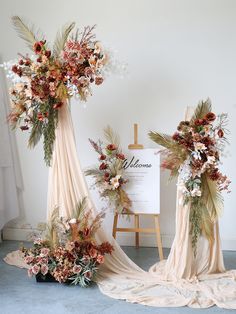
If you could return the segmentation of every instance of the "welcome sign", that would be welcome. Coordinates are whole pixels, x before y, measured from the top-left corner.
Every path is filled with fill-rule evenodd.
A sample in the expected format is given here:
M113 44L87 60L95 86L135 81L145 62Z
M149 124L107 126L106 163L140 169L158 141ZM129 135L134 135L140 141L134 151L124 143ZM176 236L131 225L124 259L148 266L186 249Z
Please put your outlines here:
M157 149L133 149L126 152L127 159L124 162L125 175L129 181L126 186L125 190L132 202L132 206L131 210L135 213L156 214L160 214L160 155Z

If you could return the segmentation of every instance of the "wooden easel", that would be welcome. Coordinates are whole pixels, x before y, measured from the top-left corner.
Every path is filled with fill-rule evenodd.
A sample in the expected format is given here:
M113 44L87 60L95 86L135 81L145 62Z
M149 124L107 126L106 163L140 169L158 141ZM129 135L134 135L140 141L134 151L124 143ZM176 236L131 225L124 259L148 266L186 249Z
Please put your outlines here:
M139 233L154 233L156 234L157 244L159 255L160 260L163 260L163 253L161 237L160 231L159 214L155 214L135 213L128 213L123 215L127 215L134 216L134 228L121 228L117 227L118 225L118 221L119 215L117 212L114 216L113 227L113 236L116 240L116 236L117 232L135 232L135 240L136 248L140 247L139 246ZM155 218L154 219L155 228L140 228L140 215L151 215ZM138 144L138 125L134 123L134 144L131 144L127 147L130 149L143 149L143 145L142 144Z

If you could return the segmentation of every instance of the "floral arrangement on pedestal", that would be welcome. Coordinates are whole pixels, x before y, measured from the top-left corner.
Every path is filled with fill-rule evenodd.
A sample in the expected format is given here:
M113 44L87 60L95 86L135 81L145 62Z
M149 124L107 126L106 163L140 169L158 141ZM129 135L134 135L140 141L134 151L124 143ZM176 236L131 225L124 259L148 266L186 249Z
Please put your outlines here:
M120 150L119 140L118 136L114 133L112 129L108 126L104 131L104 135L106 139L107 143L103 144L101 140L94 142L93 140L89 139L90 142L95 151L99 154L99 165L85 171L85 175L93 177L95 181L95 185L98 189L101 197L109 201L109 205L113 208L116 213L120 214L129 213L132 203L124 189L124 185L128 182L126 178L125 179L123 163L126 158L121 149Z
M91 211L86 209L86 199L84 199L77 205L72 219L66 219L59 216L59 210L57 207L53 212L45 236L35 240L32 248L20 248L23 253L25 262L29 265L28 273L29 277L34 275L42 280L52 279L61 283L70 283L76 285L78 284L84 288L92 283L96 279L96 275L100 265L104 262L106 254L111 254L113 250L112 246L108 241L98 245L94 238L96 232L99 228L105 213L101 212L93 219Z
M221 193L224 190L228 191L230 180L220 172L219 167L221 154L227 141L225 136L227 132L227 114L221 114L217 116L211 111L211 103L209 99L199 103L192 117L189 121L181 121L175 133L171 136L164 134L150 131L149 135L152 140L165 148L162 152L164 157L162 167L171 171L171 176L179 175L178 186L182 190L184 197L184 204L190 204L190 218L192 242L195 256L198 238L202 233L211 243L213 240L213 230L214 224L217 220L223 207L223 199Z
M74 96L84 101L91 95L91 88L92 84L99 85L103 83L104 77L104 72L108 63L108 55L104 50L93 34L94 27L86 26L82 33L77 29L71 36L71 33L75 26L75 22L64 27L57 35L51 50L44 36L35 31L32 27L27 26L17 15L12 18L13 23L21 38L25 40L28 46L33 52L33 56L19 54L19 58L17 63L5 63L4 66L8 71L8 77L12 80L13 84L10 90L11 102L12 108L8 118L9 122L13 128L19 127L23 131L30 130L29 143L29 147L34 147L43 135L44 142L44 158L47 165L50 165L55 137L55 130L57 126L58 116L58 112L62 106L64 106L67 100Z

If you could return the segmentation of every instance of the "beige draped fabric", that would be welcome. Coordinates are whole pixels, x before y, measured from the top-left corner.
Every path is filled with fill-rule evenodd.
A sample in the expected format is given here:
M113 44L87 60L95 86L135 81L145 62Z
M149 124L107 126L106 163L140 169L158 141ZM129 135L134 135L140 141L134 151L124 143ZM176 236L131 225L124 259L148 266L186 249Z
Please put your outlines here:
M184 206L180 189L178 189L176 215L176 236L168 259L153 266L149 272L145 272L129 259L114 239L101 228L97 234L97 241L110 241L116 249L112 255L106 257L105 263L100 269L97 283L102 293L116 299L122 299L130 302L159 307L171 307L188 306L198 308L204 308L216 305L223 308L236 309L236 270L225 271L220 245L218 222L215 226L215 242L211 249L205 238L201 238L198 245L198 253L195 260L193 256L189 231L189 213L188 206ZM52 165L49 176L48 213L56 206L60 206L61 215L69 216L75 205L82 197L87 196L89 203L95 214L96 210L89 195L88 189L78 160L73 131L73 127L69 110L66 104L59 112L60 116L56 136L55 148ZM13 252L4 259L7 263L24 267L18 252Z

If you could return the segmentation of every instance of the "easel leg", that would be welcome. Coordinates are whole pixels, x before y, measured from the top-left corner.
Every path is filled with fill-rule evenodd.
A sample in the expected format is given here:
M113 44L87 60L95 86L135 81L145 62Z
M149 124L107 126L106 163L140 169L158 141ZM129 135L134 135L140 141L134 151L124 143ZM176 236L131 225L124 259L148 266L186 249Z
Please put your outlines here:
M139 232L135 232L135 242L136 248L139 248ZM134 219L135 217L135 228L139 229L139 215L135 215Z
M113 233L113 238L116 239L116 232L118 220L118 215L117 212L114 216L113 225L113 232L112 235Z
M162 246L161 237L160 228L159 219L159 215L154 215L155 224L156 230L157 241L159 256L160 260L163 260L164 259Z

